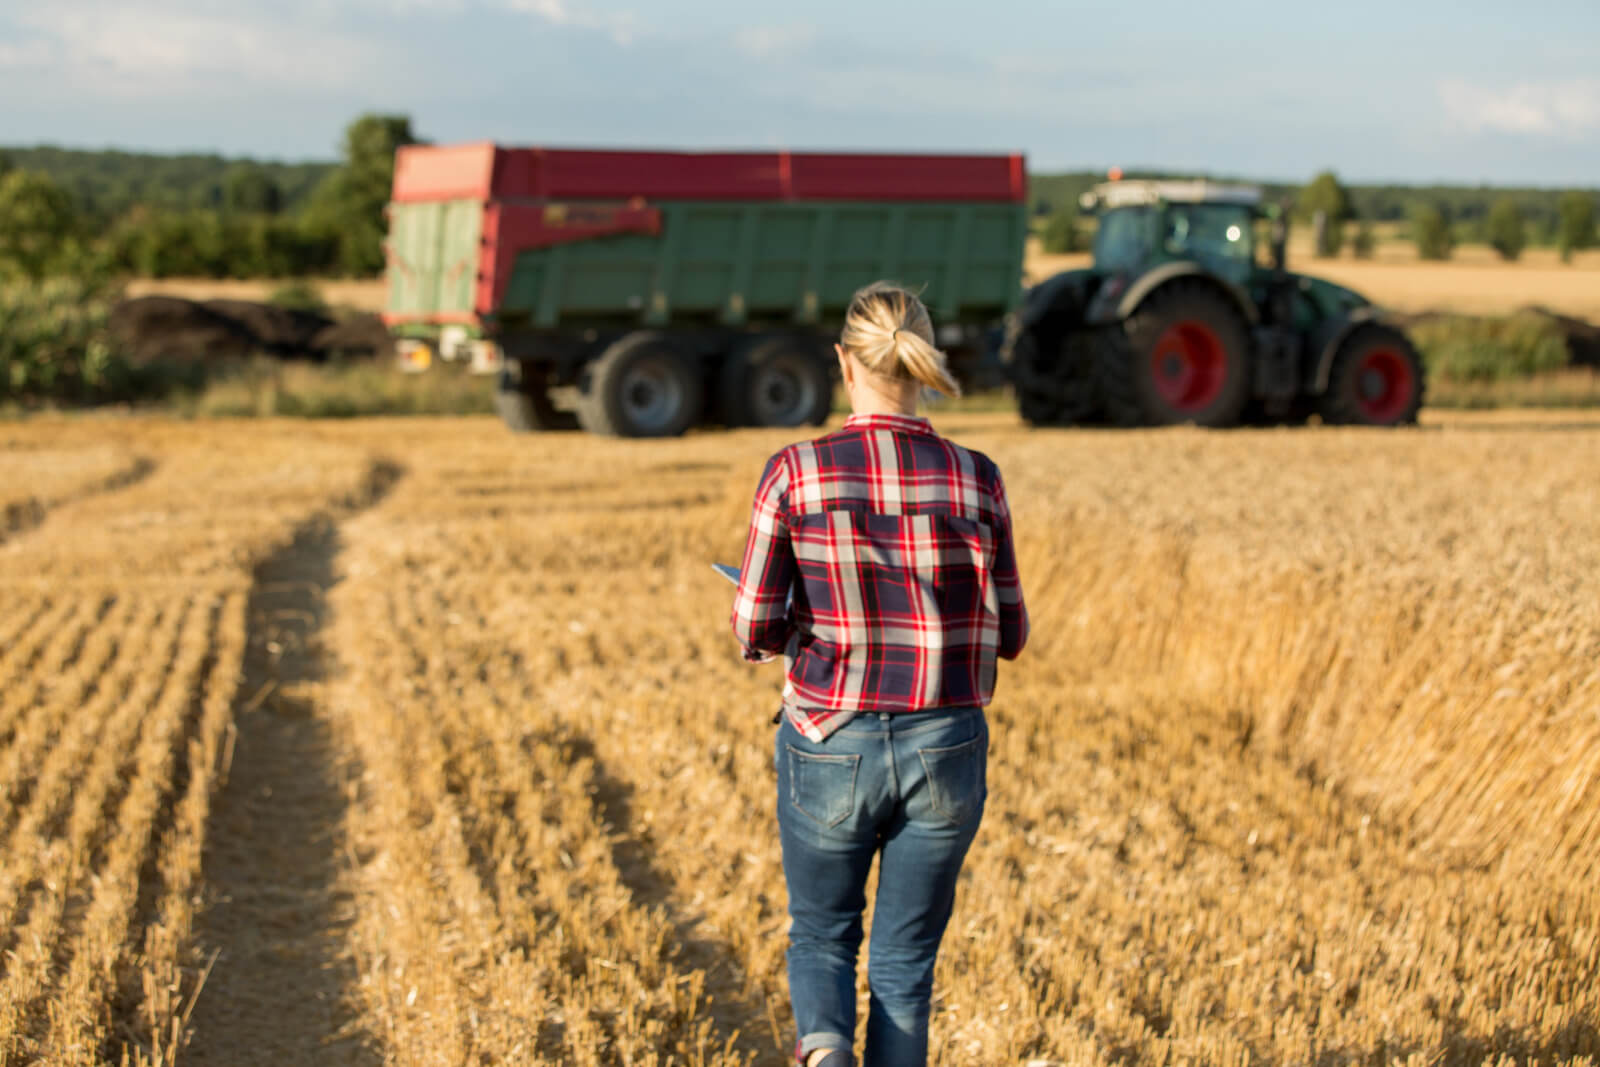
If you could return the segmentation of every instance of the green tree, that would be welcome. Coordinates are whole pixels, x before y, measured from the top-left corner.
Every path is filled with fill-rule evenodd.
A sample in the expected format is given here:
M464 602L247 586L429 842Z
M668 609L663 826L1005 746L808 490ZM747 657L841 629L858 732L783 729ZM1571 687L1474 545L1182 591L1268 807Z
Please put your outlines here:
M1308 219L1314 220L1320 214L1324 223L1318 234L1316 255L1324 257L1337 256L1343 244L1344 225L1353 215L1349 195L1332 170L1318 173L1310 183L1300 191L1298 202L1301 213Z
M308 210L307 227L315 234L336 236L338 244L338 268L349 275L372 275L381 272L384 265L383 242L386 230L384 211L391 191L395 151L398 147L416 142L407 116L366 114L353 121L345 132L343 164L320 184Z
M1595 242L1596 221L1594 199L1591 194L1581 191L1570 191L1562 194L1558 202L1558 218L1557 243L1563 262L1569 262L1573 253L1592 247Z
M1428 203L1414 209L1411 220L1411 235L1416 245L1419 257L1425 260L1447 260L1452 255L1454 247L1454 237L1448 220L1441 209L1436 205Z
M1044 252L1052 254L1072 253L1081 251L1083 246L1082 235L1074 212L1061 211L1051 214L1040 234L1041 247Z
M1370 220L1364 218L1358 223L1352 243L1352 254L1359 259L1372 259L1376 249L1376 236Z
M77 256L76 221L73 204L68 193L47 176L17 169L0 179L0 275L10 274L36 280L46 277L61 263Z
M241 213L274 215L281 211L283 198L281 188L264 169L252 164L239 164L230 169L225 180L225 204L229 211Z
M1518 259L1527 242L1525 221L1515 200L1508 196L1502 196L1495 201L1487 217L1486 227L1488 242L1504 260L1511 261Z

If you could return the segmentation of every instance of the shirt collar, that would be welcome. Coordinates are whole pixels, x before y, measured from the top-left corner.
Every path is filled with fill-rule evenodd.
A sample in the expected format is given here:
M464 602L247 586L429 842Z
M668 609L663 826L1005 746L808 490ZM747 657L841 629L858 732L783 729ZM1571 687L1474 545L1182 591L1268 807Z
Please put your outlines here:
M872 413L874 414L852 414L845 419L844 427L848 429L882 429L916 433L931 434L935 432L926 418L922 416Z

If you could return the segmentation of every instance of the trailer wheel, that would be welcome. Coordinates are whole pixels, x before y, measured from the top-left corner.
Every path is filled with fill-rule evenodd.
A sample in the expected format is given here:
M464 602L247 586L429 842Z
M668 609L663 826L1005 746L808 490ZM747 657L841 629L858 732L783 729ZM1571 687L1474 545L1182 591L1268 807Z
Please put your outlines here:
M815 346L798 337L776 336L756 339L731 351L725 362L720 385L724 421L729 426L788 427L823 424L831 410L834 383L827 363L818 355Z
M1340 346L1333 360L1326 391L1320 399L1320 410L1325 423L1345 425L1390 426L1415 423L1425 390L1425 368L1414 346L1399 330L1383 325L1371 324L1358 327Z
M560 431L569 431L579 428L576 414L558 409L552 405L542 384L530 382L525 373L520 381L507 374L502 374L498 380L494 398L496 412L509 430L516 433Z
M1114 420L1123 425L1168 425L1189 422L1208 427L1236 426L1249 394L1251 371L1247 326L1225 297L1204 283L1176 281L1154 291L1127 320L1122 331L1111 331L1097 348L1097 373L1106 405Z
M664 437L681 435L698 420L705 395L699 367L662 335L650 333L630 334L608 347L589 368L588 384L578 409L578 421L589 432L624 437Z

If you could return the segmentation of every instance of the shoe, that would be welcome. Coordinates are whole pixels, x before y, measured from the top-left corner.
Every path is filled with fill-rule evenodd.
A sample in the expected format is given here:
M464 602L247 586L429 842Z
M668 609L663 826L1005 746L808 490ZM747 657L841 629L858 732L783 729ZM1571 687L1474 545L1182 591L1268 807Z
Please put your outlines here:
M849 1050L835 1049L830 1051L817 1062L816 1067L854 1067L855 1063L853 1055Z

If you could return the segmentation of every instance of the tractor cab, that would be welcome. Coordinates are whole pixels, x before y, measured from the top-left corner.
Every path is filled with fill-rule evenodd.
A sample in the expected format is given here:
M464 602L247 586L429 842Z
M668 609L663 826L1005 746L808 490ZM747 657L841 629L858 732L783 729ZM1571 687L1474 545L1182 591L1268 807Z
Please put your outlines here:
M1253 186L1226 185L1205 181L1119 181L1102 184L1083 196L1079 204L1086 210L1100 214L1094 246L1094 270L1102 274L1136 277L1165 262L1194 261L1210 274L1242 287L1249 283L1256 268L1255 225L1263 217L1261 189Z

